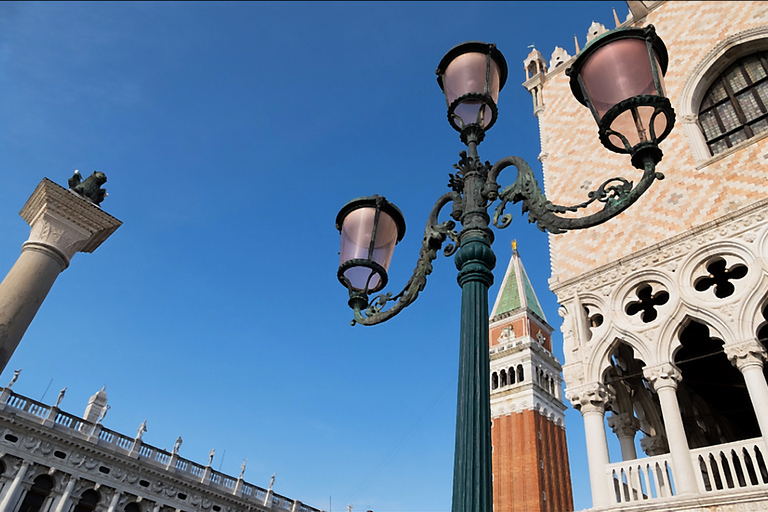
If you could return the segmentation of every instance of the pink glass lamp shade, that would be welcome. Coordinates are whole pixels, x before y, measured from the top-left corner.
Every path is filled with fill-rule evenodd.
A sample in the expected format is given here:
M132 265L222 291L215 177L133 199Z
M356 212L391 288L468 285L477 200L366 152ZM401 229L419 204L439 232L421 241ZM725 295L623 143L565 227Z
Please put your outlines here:
M336 220L336 226L341 235L340 264L338 275L339 280L352 291L361 292L366 294L378 291L387 284L387 271L391 261L395 245L401 240L405 232L405 223L403 215L397 207L382 197L376 195L353 200L346 204L339 213Z
M461 132L469 125L477 125L484 130L489 129L495 122L497 115L496 104L499 92L504 86L507 76L507 65L503 56L494 44L473 41L460 44L450 50L442 59L436 72L438 76L437 80L446 97L449 122L455 129Z
M596 38L588 44L566 72L570 79L571 90L578 101L589 107L599 127L601 141L609 150L621 153L633 153L638 148L650 144L655 146L669 134L674 123L674 114L669 101L665 96L663 77L667 70L668 58L665 45L656 34L654 27L650 26L643 28L614 29Z

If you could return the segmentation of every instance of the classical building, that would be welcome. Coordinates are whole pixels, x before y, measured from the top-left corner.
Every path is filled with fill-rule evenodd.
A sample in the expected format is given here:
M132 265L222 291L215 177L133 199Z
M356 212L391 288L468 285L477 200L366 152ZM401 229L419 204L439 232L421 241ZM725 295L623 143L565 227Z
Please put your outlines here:
M573 504L564 423L564 409L560 364L552 352L552 332L522 263L515 243L513 243L512 255L492 311L489 328L490 333L492 445L494 508L495 512L564 512L573 509Z
M141 441L147 425L143 423L133 437L104 428L102 422L108 409L107 397L103 388L91 398L82 418L60 410L57 405L50 406L12 392L10 384L0 392L0 511L5 512L252 512L322 512L316 509L274 493L271 487L264 489L243 481L244 464L239 477L228 476L211 468L213 451L206 465L182 458L178 453L180 438L170 453Z
M550 286L562 307L566 396L584 419L593 510L668 510L705 511L768 510L768 390L765 366L768 331L768 13L768 2L629 1L630 16L620 27L654 25L669 53L669 66L664 81L677 117L674 130L661 145L664 156L657 169L667 177L656 184L631 208L613 220L588 230L550 236L552 276ZM574 57L557 47L549 63L535 50L526 61L526 86L531 93L540 130L544 183L548 197L557 204L578 204L612 176L639 179L627 156L610 153L601 146L589 111L573 99L565 72ZM618 438L621 453L608 453L606 423ZM588 41L607 29L596 23L589 30Z

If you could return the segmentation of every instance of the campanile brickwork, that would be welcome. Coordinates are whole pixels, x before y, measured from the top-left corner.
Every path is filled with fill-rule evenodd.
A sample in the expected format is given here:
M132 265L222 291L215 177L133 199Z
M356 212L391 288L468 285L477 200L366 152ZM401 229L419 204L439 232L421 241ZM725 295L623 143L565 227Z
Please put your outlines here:
M489 344L491 363L491 407L492 423L494 512L565 512L573 509L563 412L565 408L562 401L560 364L551 352L552 327L548 325L523 267L517 250L513 247L513 254L492 313Z

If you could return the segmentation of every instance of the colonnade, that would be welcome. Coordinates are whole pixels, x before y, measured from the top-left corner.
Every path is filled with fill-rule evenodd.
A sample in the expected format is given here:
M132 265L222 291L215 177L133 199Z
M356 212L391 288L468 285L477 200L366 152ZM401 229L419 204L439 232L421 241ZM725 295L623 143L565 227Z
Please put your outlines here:
M643 376L659 398L677 496L694 495L699 493L694 465L684 427L677 395L677 388L683 376L673 362L643 368ZM581 412L584 423L593 507L611 506L614 489L610 487L605 467L610 463L605 427L605 413L610 407L612 396L609 388L599 381L567 390L567 396L576 409ZM742 374L764 440L768 440L768 385L763 373L763 366L768 356L765 348L757 339L737 344L727 345L723 348L729 360ZM639 423L632 413L624 413L608 417L608 424L617 435L621 449L622 461L637 459L634 437L639 428Z

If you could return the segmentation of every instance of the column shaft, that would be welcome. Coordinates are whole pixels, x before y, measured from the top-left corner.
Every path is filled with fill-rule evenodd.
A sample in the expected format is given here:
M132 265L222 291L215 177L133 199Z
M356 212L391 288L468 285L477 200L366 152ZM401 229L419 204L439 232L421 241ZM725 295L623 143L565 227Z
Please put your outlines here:
M768 387L762 369L762 365L745 365L740 368L743 375L763 439L764 443L768 444Z
M662 411L663 420L672 459L672 467L675 480L675 487L678 495L689 494L694 494L698 492L690 451L680 411L675 387L669 386L660 386L657 390Z
M62 256L58 255L55 250L38 244L25 246L19 258L0 285L0 370L5 367L59 274L66 266Z
M60 497L58 502L55 507L54 512L64 512L65 506L70 505L70 497L74 488L77 478L73 476L70 476L67 486L64 492Z
M12 506L14 505L18 498L19 489L29 467L31 463L24 461L7 491L0 505L0 511L12 510Z
M604 410L582 408L582 415L584 422L592 500L594 507L608 506L613 503L607 477L606 467L610 462L604 423Z

